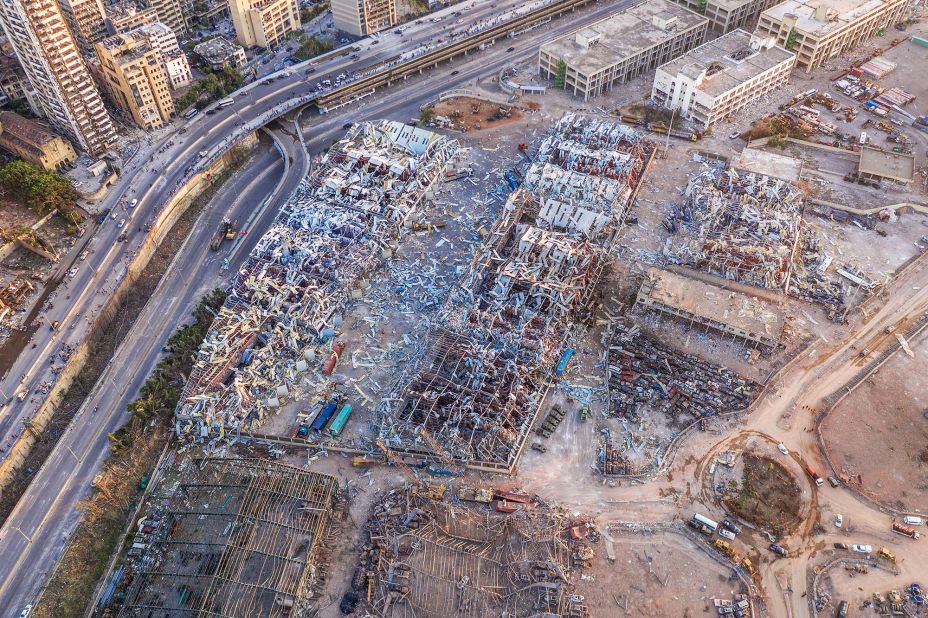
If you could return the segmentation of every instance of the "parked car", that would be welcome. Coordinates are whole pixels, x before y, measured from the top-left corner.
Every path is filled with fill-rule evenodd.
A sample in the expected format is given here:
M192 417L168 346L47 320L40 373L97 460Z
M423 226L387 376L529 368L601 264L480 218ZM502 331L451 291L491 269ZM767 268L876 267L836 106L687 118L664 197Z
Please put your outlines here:
M111 210L110 208L105 208L100 214L98 218L98 224L101 225L105 223L106 217L110 214Z
M457 75L461 72L458 70L453 70L450 75L453 76Z
M22 610L19 616L19 618L27 618L31 613L33 607L30 603Z
M133 208L137 205L138 201L138 199L137 198L133 198L129 203L128 208Z
M726 518L721 521L722 526L737 535L741 533L740 527L730 520Z
M723 528L719 528L717 531L720 536L727 539L732 540L736 540L736 535L728 529Z
M835 549L849 550L849 548L848 544L841 542L837 542L833 544L833 545Z
M850 547L853 552L867 554L872 553L872 546L869 545L855 544Z
M771 543L768 548L771 551L781 556L788 556L788 550L785 548L775 543Z
M789 455L789 451L788 450L782 442L777 444L777 447L780 452L784 455Z
M827 479L830 485L835 488L839 486L840 482L835 477L831 476L830 475Z
M840 529L842 527L843 523L843 516L840 514L836 514L834 520L834 525L835 527Z
M79 268L76 266L71 268L68 272L68 277L73 277L79 272Z

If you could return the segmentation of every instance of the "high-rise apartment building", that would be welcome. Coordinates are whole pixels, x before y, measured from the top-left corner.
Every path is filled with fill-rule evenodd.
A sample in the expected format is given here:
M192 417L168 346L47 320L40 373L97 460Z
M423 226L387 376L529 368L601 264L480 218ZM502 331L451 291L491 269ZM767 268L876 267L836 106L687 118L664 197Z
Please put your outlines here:
M296 0L229 0L229 6L238 41L245 47L256 45L265 49L277 47L284 41L289 33L300 28L299 8Z
M106 14L107 30L109 35L125 33L143 25L155 23L159 21L157 13L154 8L143 8L139 7L133 3L119 3L106 7Z
M176 35L182 35L187 32L188 26L182 4L180 0L147 0L147 7L155 10L157 16L157 20L165 24L173 30Z
M95 44L107 36L106 19L102 0L59 0L60 7L82 54L88 59L93 57Z
M116 140L115 130L58 4L55 0L0 0L0 25L11 43L35 94L34 99L41 111L57 131L68 137L82 149L96 155L103 154Z
M109 37L97 44L97 55L108 86L117 105L131 116L140 127L149 130L160 128L175 115L175 107L170 92L170 80L162 52L151 43L148 36L141 29Z
M174 33L168 26L160 22L143 25L134 31L147 37L152 47L160 51L169 79L170 88L174 89L189 84L192 80L192 74L186 57L180 48Z
M396 0L331 0L331 8L335 26L340 30L358 36L365 36L389 28L397 22Z

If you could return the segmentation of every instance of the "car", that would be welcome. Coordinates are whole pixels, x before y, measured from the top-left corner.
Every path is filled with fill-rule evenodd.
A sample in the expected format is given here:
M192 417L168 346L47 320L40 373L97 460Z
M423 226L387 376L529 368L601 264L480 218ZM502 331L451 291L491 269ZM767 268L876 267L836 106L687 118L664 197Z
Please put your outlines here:
M840 529L842 527L843 523L843 516L840 514L836 514L834 518L834 525L835 527Z
M180 134L185 134L188 130L188 128L186 127L182 127L179 131Z
M352 54L350 57L350 59L355 60L359 59L361 55L357 54Z
M510 47L508 48L507 48L506 52L509 53L513 52L515 49L514 47Z
M125 225L126 221L125 217L124 219L120 219L120 220L117 227L121 229Z
M872 546L869 545L855 544L850 547L853 552L867 554L872 553Z
M458 75L461 72L458 70L453 70L451 73L452 76Z
M729 139L734 140L739 138L741 134L740 132L736 130L729 134Z
M27 390L22 390L17 394L17 398L19 401L23 401L28 397L29 391Z
M349 130L353 127L353 123L350 122L343 125L342 126L342 130Z
M215 109L209 109L204 113L207 115L211 115L215 114L217 110Z
M720 536L727 539L732 540L736 540L736 535L731 531L724 528L719 528L717 531Z
M827 479L830 485L835 488L839 486L840 484L839 480L832 476L828 476Z
M740 527L733 522L726 518L722 520L721 525L728 530L736 535L741 533Z
M98 218L98 225L103 225L101 224L105 223L106 217L110 214L111 210L110 208L105 208L100 214Z
M68 275L69 277L73 277L79 272L79 268L77 266L73 267L68 271Z
M128 206L130 209L136 206L138 202L138 198L134 198L129 202L129 206Z
M273 83L273 79L271 78L269 78L262 81L263 86L264 85L270 85Z
M777 444L777 447L780 452L784 455L789 455L789 452L786 446L785 446L782 442Z
M775 543L771 543L768 548L771 551L781 556L788 556L788 550L785 548Z
M317 69L314 67L309 67L305 72L306 75L312 74L312 73L316 72Z
M199 150L198 156L202 157L206 157L208 154L208 150L201 150L200 152Z
M847 543L839 542L833 543L834 549L849 550L849 547Z
M88 256L89 252L89 250L85 250L80 254L79 259L80 261L84 261Z
M116 220L118 216L118 212L114 210L110 213L110 218L114 220Z
M29 604L22 610L19 616L19 618L27 618L31 613L33 606L34 605Z

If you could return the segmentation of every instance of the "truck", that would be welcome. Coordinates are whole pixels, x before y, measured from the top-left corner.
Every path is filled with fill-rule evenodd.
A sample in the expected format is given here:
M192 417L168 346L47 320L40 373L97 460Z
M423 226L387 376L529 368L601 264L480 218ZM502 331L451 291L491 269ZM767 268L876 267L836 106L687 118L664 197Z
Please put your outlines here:
M807 465L805 468L805 470L808 475L814 482L816 486L821 487L824 482L823 480L811 466Z
M689 523L692 526L701 532L710 535L716 532L719 525L718 523L698 513L694 513Z
M923 518L915 516L903 516L903 523L907 525L918 526L925 524Z
M907 536L916 540L920 539L920 534L913 528L900 523L893 522L892 527L892 532L906 536Z
M217 251L225 240L231 240L235 238L237 231L235 225L226 217L221 222L210 244L210 250Z

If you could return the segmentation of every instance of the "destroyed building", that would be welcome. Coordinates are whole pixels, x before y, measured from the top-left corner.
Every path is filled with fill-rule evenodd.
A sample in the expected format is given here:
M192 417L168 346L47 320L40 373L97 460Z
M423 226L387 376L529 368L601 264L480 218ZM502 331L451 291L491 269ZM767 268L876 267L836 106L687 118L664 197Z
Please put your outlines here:
M119 617L173 616L208 616L236 618L294 616L306 611L324 570L321 561L339 484L334 477L262 460L246 459L207 459L170 488L165 508L151 511L138 523L125 573L128 582Z
M338 315L348 303L352 288L363 286L366 279L382 262L405 223L444 176L445 167L460 149L457 141L398 122L380 121L357 124L330 149L259 241L240 268L227 299L206 336L176 410L176 428L179 435L224 438L228 433L254 429L269 411L278 408L294 386L315 361L317 346L330 337Z
M686 199L676 215L665 223L673 235L665 248L665 254L671 262L703 270L724 278L765 288L788 290L793 258L799 242L803 195L795 186L782 180L756 173L740 172L730 169L707 169L690 180L685 193Z
M385 491L375 503L372 516L368 523L361 567L352 583L355 595L369 599L374 615L390 618L412 618L418 616L459 616L464 617L509 616L515 618L534 616L582 618L589 615L582 596L574 594L571 567L577 554L591 553L589 546L581 542L571 542L568 532L573 522L565 514L542 503L519 503L511 514L490 513L481 505L475 507L435 500L412 489ZM575 529L586 531L582 524Z
M420 430L435 437L448 456L477 468L508 471L515 463L546 392L547 377L564 351L571 323L587 317L619 226L654 152L649 143L628 127L567 113L557 123L524 176L524 184L512 192L467 273L455 287L441 311L425 347L380 406L379 437L393 448L430 454L434 449L420 443Z

